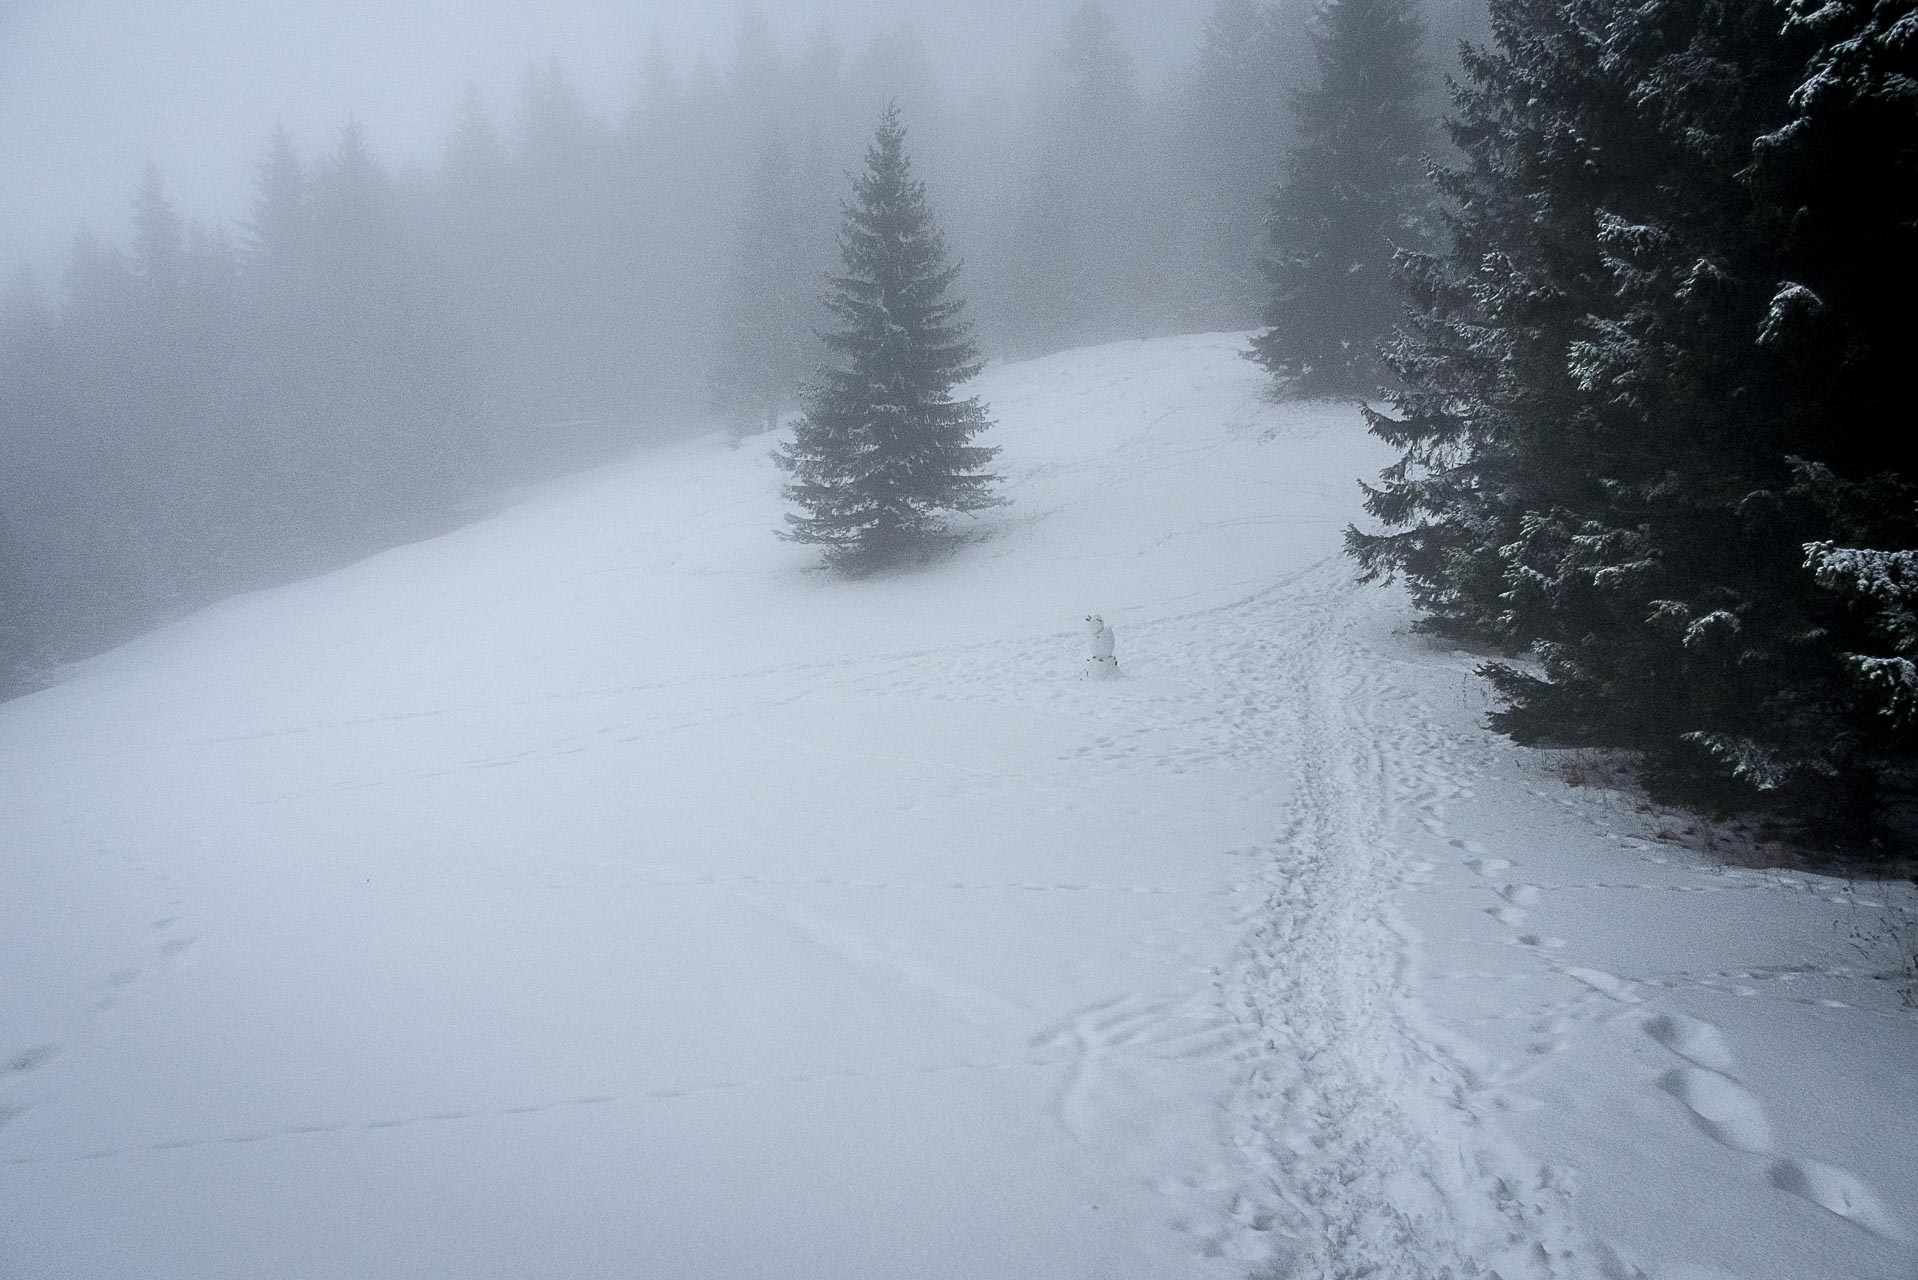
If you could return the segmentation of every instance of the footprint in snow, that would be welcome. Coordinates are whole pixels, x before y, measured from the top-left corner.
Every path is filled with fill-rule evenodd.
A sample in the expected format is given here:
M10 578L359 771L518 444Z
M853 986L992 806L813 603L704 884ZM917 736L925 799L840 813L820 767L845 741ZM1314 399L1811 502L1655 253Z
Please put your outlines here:
M7 1073L25 1073L35 1070L59 1054L59 1046L51 1044L40 1044L28 1048L17 1053L0 1065Z
M1586 968L1571 967L1564 970L1566 975L1621 1003L1636 1004L1642 1000L1634 984L1604 971Z
M1711 1265L1682 1263L1657 1265L1649 1272L1640 1267L1636 1262L1609 1243L1599 1245L1600 1273L1604 1280L1745 1280L1736 1273Z
M1659 1086L1676 1098L1692 1111L1700 1128L1717 1141L1734 1149L1761 1155L1771 1154L1774 1143L1771 1125L1759 1101L1750 1091L1718 1072L1687 1066L1668 1072L1659 1079Z
M1841 1169L1810 1160L1783 1159L1771 1166L1770 1179L1774 1187L1803 1197L1885 1239L1897 1243L1909 1243L1911 1234L1863 1181Z
M1539 1099L1525 1094L1509 1090L1503 1090L1489 1096L1489 1102L1500 1111L1508 1113L1527 1113L1544 1109L1547 1104Z
M1736 1071L1735 1060L1719 1029L1714 1024L1675 1013L1663 1013L1648 1019L1643 1026L1646 1033L1677 1055L1705 1069L1729 1075Z

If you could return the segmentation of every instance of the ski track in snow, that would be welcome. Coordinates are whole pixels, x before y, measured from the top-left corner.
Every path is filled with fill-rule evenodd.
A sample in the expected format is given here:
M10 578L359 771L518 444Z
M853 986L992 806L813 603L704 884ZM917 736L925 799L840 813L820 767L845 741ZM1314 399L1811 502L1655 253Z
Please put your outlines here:
M662 1102L744 1090L786 1088L846 1080L877 1080L976 1072L1057 1070L1066 1061L1058 1055L1037 1055L1022 1059L950 1062L910 1069L890 1070L845 1069L771 1076L708 1080L686 1085L541 1099L503 1106L436 1110L419 1113L348 1120L318 1120L233 1132L204 1133L126 1146L107 1147L61 1156L24 1153L0 1157L0 1164L27 1166L54 1163L79 1163L199 1148L326 1137L353 1132L376 1133L429 1124L496 1120L540 1114L559 1109Z
M1442 831L1439 806L1465 788L1442 761L1442 743L1406 718L1406 692L1389 685L1385 665L1363 652L1355 624L1380 603L1341 567L1320 569L1271 615L1245 619L1238 627L1246 676L1269 664L1285 672L1283 713L1267 720L1293 729L1277 762L1299 785L1284 832L1269 849L1251 935L1221 981L1223 998L1256 1033L1261 1050L1231 1107L1245 1176L1234 1212L1193 1226L1209 1251L1255 1263L1260 1275L1391 1280L1569 1277L1580 1243L1557 1172L1526 1161L1499 1142L1472 1101L1472 1073L1425 1032L1409 989L1416 946L1389 904L1402 877L1419 873L1394 842L1394 814L1408 809L1426 831Z

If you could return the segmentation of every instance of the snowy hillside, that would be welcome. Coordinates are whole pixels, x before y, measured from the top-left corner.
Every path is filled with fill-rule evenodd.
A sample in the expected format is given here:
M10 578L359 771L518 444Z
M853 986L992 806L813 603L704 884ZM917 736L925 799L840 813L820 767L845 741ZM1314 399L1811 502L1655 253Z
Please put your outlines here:
M1473 659L1411 637L1398 593L1354 585L1338 537L1385 453L1345 405L1271 406L1235 335L1112 345L987 371L1008 502L950 562L854 584L810 572L811 553L773 539L783 510L764 444L689 443L553 485L477 526L291 587L233 601L84 665L66 684L0 708L0 1277L605 1277L1150 1280L1228 1276L1910 1280L1918 1216L1918 1016L1879 971L1910 890L1709 866L1621 793L1568 787L1550 754L1523 754L1484 733ZM1123 681L1082 682L1086 613L1114 627Z

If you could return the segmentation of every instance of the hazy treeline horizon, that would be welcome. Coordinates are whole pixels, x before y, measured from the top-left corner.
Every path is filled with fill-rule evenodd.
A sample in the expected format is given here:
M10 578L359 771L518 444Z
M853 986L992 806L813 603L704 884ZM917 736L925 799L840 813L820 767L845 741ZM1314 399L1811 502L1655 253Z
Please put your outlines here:
M1096 2L1073 11L1022 91L966 82L904 25L850 48L823 26L801 45L782 44L756 9L744 10L727 63L691 62L660 40L636 52L637 92L614 116L591 110L557 59L532 65L508 105L471 93L452 116L437 165L391 170L364 124L346 119L328 148L304 152L264 121L250 212L233 227L199 220L175 206L159 169L137 181L127 239L80 231L57 283L21 269L0 298L0 423L9 460L0 488L0 573L7 661L16 683L228 593L297 575L448 523L474 495L540 473L592 431L541 424L600 422L618 442L704 428L718 417L765 418L767 392L740 386L740 366L758 360L751 327L772 312L807 315L833 266L839 204L884 103L900 103L913 159L963 273L958 285L988 359L1039 353L1088 342L1255 323L1266 205L1282 174L1290 131L1287 96L1312 76L1311 0L1218 0L1196 56L1162 86L1146 85L1127 32ZM1476 6L1427 0L1435 66Z

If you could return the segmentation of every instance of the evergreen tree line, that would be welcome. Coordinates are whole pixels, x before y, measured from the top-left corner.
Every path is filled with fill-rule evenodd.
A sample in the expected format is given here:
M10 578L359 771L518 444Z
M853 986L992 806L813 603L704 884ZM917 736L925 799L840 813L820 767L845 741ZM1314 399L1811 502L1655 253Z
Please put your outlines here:
M1494 723L1524 742L1622 748L1638 754L1654 793L1711 807L1772 810L1840 840L1868 843L1912 817L1918 725L1918 447L1904 362L1918 343L1912 300L1918 277L1918 29L1912 0L1492 0L1492 40L1469 51L1448 126L1455 159L1436 171L1438 222L1402 240L1399 275L1408 305L1383 356L1390 409L1370 414L1373 430L1403 453L1366 500L1386 531L1350 534L1351 549L1370 573L1403 575L1432 628L1527 656L1488 666L1504 704Z
M75 241L57 304L24 277L11 290L0 348L0 606L5 612L0 674L24 682L47 664L95 651L157 621L230 591L314 568L417 530L460 492L470 403L437 285L417 253L393 182L372 157L362 131L349 124L327 156L309 168L277 134L260 169L259 195L244 238L183 220L150 167L138 191L131 242L121 249L83 232Z
M349 122L321 154L304 154L281 130L256 157L253 206L231 229L194 222L170 201L157 171L139 184L127 243L80 233L56 288L22 273L0 299L0 686L28 687L48 670L227 593L297 575L451 522L461 501L557 451L588 447L599 423L663 421L710 407L747 434L798 408L830 318L820 305L845 183L878 105L896 98L914 121L918 164L941 193L942 222L967 275L980 345L992 355L1018 355L1103 339L1249 324L1260 307L1265 206L1293 130L1286 97L1311 74L1310 0L1218 0L1195 64L1163 85L1145 85L1119 28L1096 0L1076 10L1029 86L944 86L910 28L890 30L853 58L823 29L797 50L782 49L756 9L743 11L729 65L679 67L657 42L641 59L634 98L616 121L595 114L556 63L530 69L508 114L469 93L438 164L396 171L382 164L365 129Z

